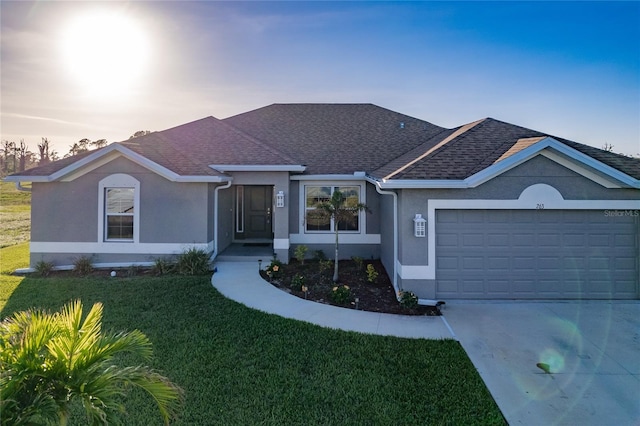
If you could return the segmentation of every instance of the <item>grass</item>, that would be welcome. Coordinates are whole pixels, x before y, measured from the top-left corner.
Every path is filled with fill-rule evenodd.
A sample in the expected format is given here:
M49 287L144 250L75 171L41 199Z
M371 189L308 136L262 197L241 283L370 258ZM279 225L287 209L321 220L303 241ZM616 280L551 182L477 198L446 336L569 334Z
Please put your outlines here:
M87 307L99 300L105 305L104 325L107 329L124 330L139 329L153 341L155 356L153 366L185 390L186 402L178 425L237 424L281 425L286 424L358 425L463 424L505 424L503 417L461 346L453 340L430 341L366 335L326 329L252 310L223 297L210 285L210 276L188 277L180 276L113 278L16 277L8 275L8 271L27 266L28 244L20 244L0 250L2 261L0 280L0 317L34 306L57 310L68 300L81 299ZM129 425L162 424L152 400L140 392L133 392L126 400L128 415L124 422ZM73 419L79 425L85 421L81 416Z
M0 182L0 248L9 246L14 244L28 241L30 237L30 228L31 194L28 192L18 191L13 183L7 182Z

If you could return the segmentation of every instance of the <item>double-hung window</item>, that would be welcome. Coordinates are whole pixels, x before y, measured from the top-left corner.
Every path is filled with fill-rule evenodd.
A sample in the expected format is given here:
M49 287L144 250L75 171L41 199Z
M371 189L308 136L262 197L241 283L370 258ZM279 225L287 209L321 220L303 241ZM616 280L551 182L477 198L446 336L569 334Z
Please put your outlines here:
M134 177L124 174L113 174L102 179L99 183L99 198L98 241L107 242L132 242L137 243L139 239L139 223L140 183Z
M328 202L336 190L340 191L345 199L345 207L355 207L360 202L360 197L361 187L348 185L342 186L327 186L305 185L305 232L335 232L335 224L330 218L325 216L314 214L319 203ZM338 224L338 231L345 231L360 232L360 213L356 211L352 221L340 221Z
M134 232L134 212L135 214L134 200L135 190L132 188L105 188L105 207L106 231L105 240L133 240Z

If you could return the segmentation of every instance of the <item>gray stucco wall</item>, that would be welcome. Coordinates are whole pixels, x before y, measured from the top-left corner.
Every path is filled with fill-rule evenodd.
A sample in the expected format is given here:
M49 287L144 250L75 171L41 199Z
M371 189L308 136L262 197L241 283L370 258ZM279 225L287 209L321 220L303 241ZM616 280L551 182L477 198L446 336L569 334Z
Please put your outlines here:
M209 198L210 192L209 184L203 183L181 183L171 182L156 174L122 157L120 157L68 182L34 183L32 195L32 221L31 242L71 243L102 243L103 237L98 228L99 216L104 213L99 211L99 184L102 179L114 174L127 174L140 182L140 205L138 211L140 219L139 243L149 243L194 244L207 244L210 240ZM94 262L142 262L152 260L149 255L141 254L112 253L95 255ZM72 254L41 253L34 255L32 261L50 260L57 264L69 264L69 259L73 258Z
M235 187L231 186L230 188L224 189L220 189L218 192L218 201L219 205L218 218L218 254L227 248L232 242L234 227L234 216L233 203ZM213 206L214 202L213 197L210 204Z
M516 200L525 189L534 184L547 184L558 190L565 200L631 200L640 198L640 191L633 189L609 189L543 156L538 156L475 188L465 189L409 189L399 190L399 260L402 265L426 265L428 253L427 238L414 238L413 216L417 213L426 216L429 200L442 199L455 199ZM435 280L398 280L401 288L414 291L422 298L435 298Z
M380 258L388 274L393 281L392 275L394 270L394 219L394 204L392 195L379 195L379 215L381 219L380 232L381 237Z
M636 199L640 198L640 191L632 189L609 189L543 156L538 156L475 188L463 189L405 189L399 191L399 216L400 230L399 239L400 243L399 254L400 262L405 265L422 265L427 263L427 246L425 238L417 238L413 236L413 223L412 219L417 212L426 215L429 199L477 199L504 200L517 199L525 189L532 185L539 184L546 184L552 186L559 191L566 200L581 200Z

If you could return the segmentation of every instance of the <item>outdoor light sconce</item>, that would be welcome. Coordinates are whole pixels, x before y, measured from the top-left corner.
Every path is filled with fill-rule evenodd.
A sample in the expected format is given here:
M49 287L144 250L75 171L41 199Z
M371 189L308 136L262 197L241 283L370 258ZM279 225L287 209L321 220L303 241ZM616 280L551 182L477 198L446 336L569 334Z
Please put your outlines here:
M283 191L278 191L278 192L276 195L276 207L281 208L285 206L285 199L284 201L285 196Z
M414 236L417 237L426 237L426 220L427 219L423 218L421 214L417 213L413 219L414 223Z

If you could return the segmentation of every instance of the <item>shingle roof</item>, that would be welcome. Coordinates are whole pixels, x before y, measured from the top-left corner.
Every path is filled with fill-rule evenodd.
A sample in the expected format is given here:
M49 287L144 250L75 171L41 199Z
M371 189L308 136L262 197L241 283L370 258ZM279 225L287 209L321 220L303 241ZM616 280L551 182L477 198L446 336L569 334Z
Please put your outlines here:
M287 155L278 151L274 148L252 138L220 120L212 116L160 132L156 132L123 142L122 145L181 175L212 175L219 174L208 166L212 164L231 164L286 165L297 164Z
M468 129L421 158L391 177L393 179L465 179L497 162L509 153L522 149L529 145L527 141L532 142L548 136L576 150L592 157L637 179L640 179L640 160L627 157L577 143L529 129L489 118L477 122ZM383 178L388 170L384 168L373 173L374 177Z
M222 174L208 166L213 164L236 165L307 165L305 174L351 174L362 170L377 179L427 180L464 179L526 148L548 136L565 145L623 172L636 179L640 179L640 160L609 152L490 118L485 119L452 129L446 129L422 120L370 104L275 104L221 120L208 117L166 130L121 142L122 146L182 176L217 176ZM98 151L92 151L19 173L13 176L48 176Z
M245 133L285 152L307 167L307 174L351 174L355 171L367 171L376 170L400 155L422 144L446 129L424 121L370 104L275 104L228 118L224 121Z

